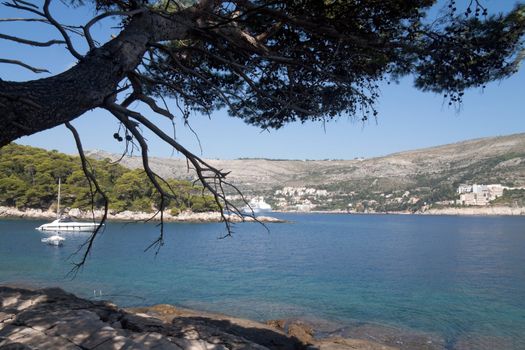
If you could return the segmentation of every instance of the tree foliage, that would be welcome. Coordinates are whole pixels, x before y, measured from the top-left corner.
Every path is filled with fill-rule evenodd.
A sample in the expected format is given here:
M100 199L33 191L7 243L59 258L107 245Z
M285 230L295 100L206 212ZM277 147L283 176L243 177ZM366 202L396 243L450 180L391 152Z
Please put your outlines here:
M48 209L56 207L58 178L62 180L61 195L61 203L65 207L87 210L91 209L93 199L95 208L102 208L103 204L100 196L93 197L87 180L81 168L77 157L69 156L61 153L25 146L11 144L0 149L0 205L22 208ZM110 199L110 209L117 212L126 210L152 212L159 209L159 194L149 180L142 169L130 170L118 164L113 164L107 159L99 161L90 159L95 173ZM173 192L173 199L166 203L166 207L174 212L189 210L196 212L214 211L218 209L212 197L204 192L202 187L194 186L190 181L170 179L167 182Z

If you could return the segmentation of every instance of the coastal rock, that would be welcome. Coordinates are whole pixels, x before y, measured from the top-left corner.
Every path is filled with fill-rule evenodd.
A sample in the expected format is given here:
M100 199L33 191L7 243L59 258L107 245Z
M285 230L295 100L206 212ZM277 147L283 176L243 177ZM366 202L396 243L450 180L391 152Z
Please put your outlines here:
M492 206L482 206L478 207L456 207L436 209L430 209L421 213L421 214L434 215L466 215L489 216L498 216L502 215L507 216L514 216L525 215L525 208L521 207L514 207Z
M75 350L79 350L81 349L64 338L58 337L51 337L42 332L29 327L17 326L9 326L0 331L0 337L4 337L4 341L0 341L0 349L7 345L14 348L15 344L23 345L30 349L54 349Z
M99 301L95 302L79 298L58 288L31 290L18 288L0 287L0 350L16 350L56 349L75 350L143 350L147 349L164 350L367 350L443 350L441 342L429 341L428 337L401 335L387 327L379 331L366 326L359 326L343 336L331 336L325 339L315 339L312 325L298 320L288 321L282 320L270 321L266 324L227 316L178 308L170 305L161 305L123 310L108 302Z
M93 349L112 339L116 338L119 334L113 327L105 326L91 333L80 345L83 349Z
M126 314L120 321L122 328L130 330L134 332L154 332L160 330L165 326L161 320L142 314L136 315L130 314Z
M163 213L165 222L190 222L195 223L220 222L224 220L219 212L208 212L196 213L189 211L185 211L174 217L168 212ZM46 211L38 209L31 209L21 210L16 208L0 206L0 217L15 218L46 219L56 219L56 213L51 211ZM153 213L129 211L123 211L121 212L109 212L107 219L118 221L145 221L147 220L160 221L160 216L153 217ZM66 214L74 218L82 220L92 220L93 216L100 219L103 215L103 210L85 211L76 208L66 209ZM251 216L240 217L236 215L225 215L232 222L255 222L256 220ZM277 218L266 216L258 216L256 221L267 223L281 223L286 221Z
M150 332L152 333L133 334L128 337L137 344L143 345L146 349L163 350L176 350L187 349L179 346L176 342L171 342L169 341L159 333Z
M285 329L286 324L286 320L280 319L276 320L270 320L265 323L270 326L278 329L284 331Z
M43 289L35 291L17 288L0 287L0 350L14 349L33 350L39 349L92 350L141 350L145 349L168 350L233 350L300 349L301 345L297 341L271 329L270 327L247 320L234 323L220 319L198 317L199 313L193 312L191 317L176 316L185 312L166 305L152 308L152 313L158 312L169 316L171 321L167 322L148 313L132 313L117 309L114 304L103 302L93 302L79 298L56 288ZM270 346L259 345L254 339L258 339ZM118 323L122 328L117 329L110 325Z
M294 322L288 325L288 330L287 332L289 336L297 338L300 341L305 344L310 344L314 343L314 330L309 326L301 322Z

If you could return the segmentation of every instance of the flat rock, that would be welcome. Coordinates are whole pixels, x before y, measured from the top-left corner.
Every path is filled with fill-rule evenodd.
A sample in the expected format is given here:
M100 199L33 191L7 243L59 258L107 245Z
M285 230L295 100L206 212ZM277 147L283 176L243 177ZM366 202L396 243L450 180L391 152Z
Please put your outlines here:
M96 333L105 326L105 323L99 320L95 313L84 311L85 315L70 319L57 322L53 328L49 330L48 334L65 338L77 345L80 345L88 339L91 335Z
M115 337L110 339L93 348L93 350L122 350L127 349L129 350L131 346L136 345L129 339L123 336L117 336Z
M123 328L128 329L135 332L150 332L157 331L164 327L164 323L159 319L150 316L137 314L136 315L132 314L126 314L120 321Z
M136 334L130 335L130 339L136 343L141 344L148 349L159 350L180 350L183 348L168 340L162 334L151 332L146 333Z
M108 326L105 326L91 333L88 337L84 339L80 345L83 348L88 350L93 349L102 344L120 335L123 335L113 328Z
M5 339L0 343L0 347L12 344L20 344L30 347L28 348L43 349L50 349L73 350L79 350L81 349L65 339L60 337L51 337L40 331L27 327L9 327L8 331L2 335Z

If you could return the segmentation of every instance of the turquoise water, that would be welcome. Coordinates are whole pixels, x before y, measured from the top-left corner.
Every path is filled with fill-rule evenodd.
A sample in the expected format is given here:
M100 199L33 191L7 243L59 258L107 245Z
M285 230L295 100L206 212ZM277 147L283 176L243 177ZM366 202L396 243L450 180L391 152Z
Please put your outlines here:
M57 285L84 297L104 297L124 306L165 303L256 319L296 318L327 320L343 327L363 322L390 326L443 338L447 348L454 349L465 341L480 344L504 344L504 349L525 349L525 217L454 217L366 215L278 214L293 223L269 225L270 233L258 224L236 224L234 238L218 239L224 232L222 224L167 224L166 245L156 254L145 249L159 233L154 224L131 224L111 223L97 240L87 266L72 280L66 276L77 257L69 257L87 237L83 234L68 234L64 248L45 246L40 239L46 235L34 229L41 221L8 220L0 221L0 284Z

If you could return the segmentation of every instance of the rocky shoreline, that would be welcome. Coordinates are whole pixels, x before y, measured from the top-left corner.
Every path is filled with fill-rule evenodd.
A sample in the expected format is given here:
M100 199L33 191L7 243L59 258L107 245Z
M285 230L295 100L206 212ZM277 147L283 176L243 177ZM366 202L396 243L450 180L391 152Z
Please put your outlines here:
M164 305L127 309L121 309L114 304L104 301L91 301L77 297L58 288L50 288L35 290L4 286L0 286L0 350L31 350L42 349L89 350L134 350L145 349L168 350L263 350L267 349L284 350L392 350L400 349L415 350L431 350L444 349L441 343L413 338L403 341L391 336L372 341L365 331L361 333L362 338L345 338L337 335L317 340L312 328L301 322L290 322L279 320L263 323L216 314L195 311Z
M525 208L520 207L487 206L489 207L453 207L434 209L429 209L420 214L427 215L450 215L485 216L520 216L525 215Z
M372 212L367 212L345 211L341 210L319 211L312 210L308 212L292 212L295 213L338 214L370 215L425 215L448 216L521 216L525 215L525 207L519 207L490 206L486 207L455 207L433 208L415 212L407 211Z
M210 222L221 222L222 218L219 212L212 212L194 213L190 211L184 211L178 215L174 216L167 212L164 213L164 220L167 222L206 223ZM49 220L56 218L56 213L48 210L32 209L21 210L16 208L0 206L0 218L48 219ZM152 213L127 211L121 212L108 212L108 221L150 221L153 215ZM67 214L74 218L82 220L92 220L94 214L90 211L84 211L74 208L69 210ZM282 223L286 221L280 219L268 216L257 216L258 222L271 223ZM231 222L255 222L255 218L248 216L242 218L236 215L229 215L228 217ZM100 218L103 214L103 210L94 210L95 218ZM159 221L161 216L157 215L152 221Z
M424 211L413 212L405 211L377 212L368 212L362 213L358 212L337 210L325 211L292 212L282 211L275 211L283 213L310 214L343 214L366 215L424 215L447 216L525 216L525 207L500 207L453 207L434 209L428 209ZM168 222L191 223L214 223L221 222L222 219L219 212L212 212L194 213L190 211L186 211L174 216L167 212L164 215L164 220ZM31 209L21 210L16 208L0 206L0 218L44 219L49 220L56 218L56 213L39 209ZM152 213L128 211L121 212L112 212L108 213L108 221L159 221L159 216L152 219ZM82 220L92 220L93 214L89 211L83 211L74 208L69 210L68 215L74 218ZM257 216L258 221L264 223L283 223L288 221L270 216ZM236 215L229 215L229 220L236 223L243 222L255 222L254 218L246 215L243 219ZM95 217L100 218L103 213L101 210L95 210Z

